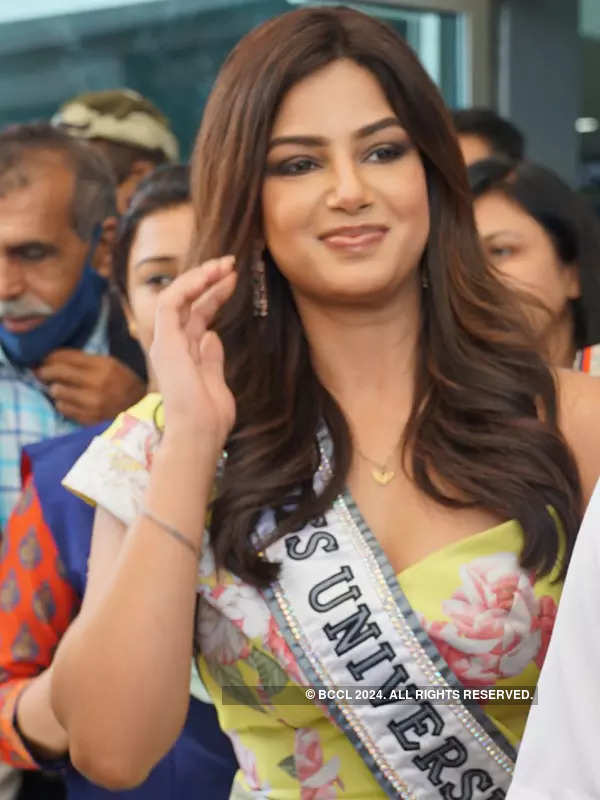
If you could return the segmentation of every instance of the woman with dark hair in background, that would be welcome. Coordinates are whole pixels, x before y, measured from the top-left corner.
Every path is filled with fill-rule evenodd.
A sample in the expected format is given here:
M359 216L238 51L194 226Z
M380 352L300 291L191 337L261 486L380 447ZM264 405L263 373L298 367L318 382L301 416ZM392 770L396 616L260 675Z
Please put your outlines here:
M524 343L523 317L506 288L491 275L480 248L462 159L444 102L414 55L392 30L367 15L345 8L304 8L269 21L241 40L223 67L205 110L194 156L195 266L166 289L159 300L151 358L161 395L150 395L96 438L64 482L97 504L88 589L80 615L58 649L52 687L53 707L68 733L73 763L101 784L135 785L171 745L186 714L194 631L198 666L240 762L233 798L435 797L501 800L508 786L527 707L432 702L427 695L408 705L396 701L424 685L443 692L535 684L548 641L563 574L600 465L600 434L587 424L600 396L599 385L587 376L565 373L555 379L541 356ZM348 693L319 693L319 686L348 688Z
M491 158L476 163L468 169L469 179L475 200L474 213L484 251L502 279L518 289L543 353L553 365L577 369L593 374L600 374L600 347L595 347L600 341L600 222L584 200L550 170L529 162L516 162L499 158Z
M42 768L64 771L68 800L102 800L127 796L128 800L165 800L185 797L188 784L201 780L209 791L211 800L228 797L236 763L229 743L219 729L214 709L197 698L207 699L196 676L192 675L190 706L183 731L168 754L157 765L146 781L133 792L110 792L93 784L64 760L69 738L52 713L49 694L53 652L79 609L86 587L86 573L93 521L93 508L60 486L60 481L93 438L107 428L107 423L56 439L48 440L26 448L23 463L24 492L5 529L0 556L0 630L0 753L15 766L30 770ZM162 167L143 181L121 221L113 258L115 279L133 334L148 353L159 294L181 271L192 235L192 213L189 192L189 169L183 166ZM34 778L27 797L39 797L45 788L36 790Z

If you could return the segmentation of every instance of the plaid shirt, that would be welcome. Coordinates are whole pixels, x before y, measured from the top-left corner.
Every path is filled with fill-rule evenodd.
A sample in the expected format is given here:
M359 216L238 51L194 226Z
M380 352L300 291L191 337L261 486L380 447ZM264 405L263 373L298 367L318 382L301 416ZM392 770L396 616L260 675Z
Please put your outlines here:
M18 499L21 489L20 466L21 448L28 444L70 432L79 427L78 423L65 418L56 410L45 385L38 381L30 369L18 367L10 362L0 345L0 532L5 526L9 516ZM90 353L104 355L109 354L108 329L109 303L105 297L98 320L90 336L82 349Z

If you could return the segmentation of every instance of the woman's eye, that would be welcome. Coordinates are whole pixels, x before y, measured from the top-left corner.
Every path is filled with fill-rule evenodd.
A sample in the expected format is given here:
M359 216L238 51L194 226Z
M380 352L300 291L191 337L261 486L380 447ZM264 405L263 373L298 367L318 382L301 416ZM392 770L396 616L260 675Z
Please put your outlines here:
M270 172L281 175L300 175L305 174L315 169L317 165L314 160L307 158L298 158L289 160L270 168Z
M370 151L365 161L378 163L379 162L386 162L394 160L402 156L406 151L406 147L398 145L381 145Z
M173 281L173 277L169 275L155 275L150 277L146 280L146 284L150 286L155 289L162 289L169 285Z
M513 255L514 251L513 247L505 246L498 246L492 247L489 250L490 257L495 260L505 259Z

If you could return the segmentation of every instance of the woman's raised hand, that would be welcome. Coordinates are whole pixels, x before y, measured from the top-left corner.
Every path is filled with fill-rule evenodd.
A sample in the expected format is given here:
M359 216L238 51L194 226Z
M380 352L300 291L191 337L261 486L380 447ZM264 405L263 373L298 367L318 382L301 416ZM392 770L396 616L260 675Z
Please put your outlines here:
M232 294L236 281L233 255L211 260L182 274L161 294L157 309L153 341L149 356L164 402L166 433L176 432L181 436L199 437L213 450L217 458L235 421L235 401L224 379L224 350L218 335L208 329L216 313Z

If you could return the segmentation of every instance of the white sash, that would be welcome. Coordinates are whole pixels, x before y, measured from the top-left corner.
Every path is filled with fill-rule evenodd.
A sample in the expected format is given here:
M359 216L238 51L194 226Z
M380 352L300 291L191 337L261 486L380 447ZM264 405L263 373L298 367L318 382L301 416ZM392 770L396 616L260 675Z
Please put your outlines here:
M316 687L381 687L386 695L393 688L398 698L406 697L407 687L438 687L446 690L463 688L421 626L383 552L348 493L338 498L324 519L311 521L301 532L289 534L265 548L269 560L282 562L280 578L263 594L308 681ZM448 800L502 800L509 786L516 752L479 706L443 705L423 701L382 703L376 695L368 703L360 704L326 700L331 715L350 740L388 796L411 800L423 800L438 797ZM330 469L327 455L330 445L327 434L320 434L322 463L316 478L317 488L326 478Z

